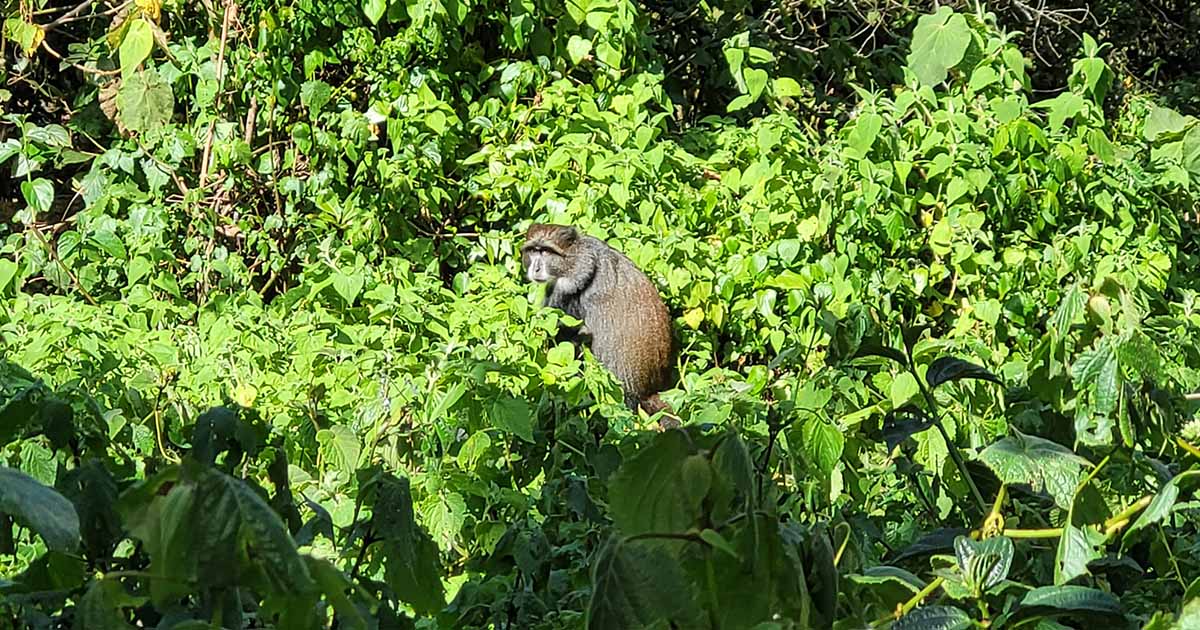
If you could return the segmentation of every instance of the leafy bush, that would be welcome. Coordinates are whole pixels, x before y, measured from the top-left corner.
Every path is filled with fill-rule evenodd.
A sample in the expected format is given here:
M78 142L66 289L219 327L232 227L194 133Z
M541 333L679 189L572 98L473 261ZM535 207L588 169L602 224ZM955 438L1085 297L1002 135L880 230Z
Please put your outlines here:
M852 95L820 95L806 70L821 59L765 40L751 7L726 2L686 11L625 1L365 3L88 5L9 8L0 166L12 175L0 266L0 478L0 611L22 627L532 627L1061 627L1087 619L1112 626L1188 627L1200 589L1194 488L1200 430L1200 255L1200 122L1140 96L1109 97L1119 78L1089 36L1057 95L1036 99L1024 54L990 14L940 10L912 18L904 59L862 70L896 83L846 80ZM618 385L588 354L553 341L561 314L538 307L520 272L515 242L534 219L572 223L624 250L659 285L680 329L679 384L662 395L686 421L685 430L658 432L624 409ZM839 64L853 65L844 36L827 34ZM678 56L691 37L703 37L681 76Z

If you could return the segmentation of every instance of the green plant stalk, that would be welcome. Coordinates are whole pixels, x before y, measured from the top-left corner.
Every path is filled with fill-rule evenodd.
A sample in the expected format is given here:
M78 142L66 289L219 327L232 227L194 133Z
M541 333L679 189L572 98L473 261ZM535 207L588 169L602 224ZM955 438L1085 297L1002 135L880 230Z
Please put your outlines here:
M898 608L895 613L877 621L873 625L873 627L879 627L885 624L899 619L907 614L926 598L939 588L940 588L946 579L942 577L937 577Z
M910 355L910 365L909 370L917 382L929 408L935 426L938 430L946 444L949 455L970 489L976 503L981 512L987 512L987 504L969 472L964 459L955 443L951 439L947 431L943 427L937 405L931 391L912 365L912 360Z

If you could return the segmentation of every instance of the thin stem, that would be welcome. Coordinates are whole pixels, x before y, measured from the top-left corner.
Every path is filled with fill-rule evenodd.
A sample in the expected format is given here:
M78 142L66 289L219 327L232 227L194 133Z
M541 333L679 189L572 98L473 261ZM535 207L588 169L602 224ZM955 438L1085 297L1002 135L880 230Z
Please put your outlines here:
M959 451L957 445L953 442L942 424L936 401L930 389L921 377L917 374L911 348L906 341L905 350L908 360L907 368L917 382L920 390L928 406L930 415L934 424L945 441L949 455L970 489L972 495L980 511L986 512L987 504L969 472L964 459Z

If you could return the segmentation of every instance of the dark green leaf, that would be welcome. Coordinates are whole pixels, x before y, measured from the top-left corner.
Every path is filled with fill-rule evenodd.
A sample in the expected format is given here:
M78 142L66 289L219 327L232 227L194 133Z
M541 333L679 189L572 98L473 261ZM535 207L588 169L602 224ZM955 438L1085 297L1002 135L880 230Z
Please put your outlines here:
M942 357L933 362L929 367L926 373L926 380L929 387L933 389L944 383L965 379L975 379L989 381L1004 386L1003 382L1000 378L981 366L976 365L966 361L952 357Z
M0 466L0 513L9 515L19 524L37 533L46 543L48 549L65 552L72 552L78 547L80 540L80 527L78 515L70 501L53 489L42 484L20 471Z
M1006 579L1011 568L1014 549L1011 539L1004 536L998 536L979 541L975 541L966 536L959 536L955 542L955 553L960 573L968 587L982 593Z
M945 79L950 68L957 66L963 59L972 38L970 29L963 15L955 13L949 6L941 6L936 13L921 16L913 32L911 48L906 60L907 66L923 85L931 86L940 83Z
M966 613L959 609L946 606L924 606L913 610L892 624L891 630L966 630L972 627L972 620Z
M1124 533L1124 538L1127 542L1135 532L1162 520L1167 516L1176 503L1180 490L1180 483L1188 479L1200 478L1200 471L1193 470L1184 472L1174 477L1163 486L1145 509Z
M921 409L911 405L890 411L885 415L882 425L883 436L889 453L898 445L913 435L924 431L934 426L934 420Z
M1097 589L1073 585L1063 586L1047 586L1036 588L1025 594L1009 621L1013 622L1033 617L1051 617L1068 614L1088 617L1098 620L1104 619L1113 622L1124 622L1123 606L1115 596Z
M593 563L592 578L593 590L587 613L586 627L590 629L616 630L645 627L661 621L687 622L693 620L694 597L679 563L660 547L636 542L626 542L614 535L599 550Z
M146 69L122 80L116 100L119 119L128 129L143 133L152 131L168 123L173 114L174 98L171 88L154 69Z
M693 526L699 516L703 495L698 495L697 473L685 475L685 465L690 469L696 466L693 460L689 460L691 448L683 431L673 430L656 435L652 443L624 462L609 482L610 512L615 525L626 534L682 532Z

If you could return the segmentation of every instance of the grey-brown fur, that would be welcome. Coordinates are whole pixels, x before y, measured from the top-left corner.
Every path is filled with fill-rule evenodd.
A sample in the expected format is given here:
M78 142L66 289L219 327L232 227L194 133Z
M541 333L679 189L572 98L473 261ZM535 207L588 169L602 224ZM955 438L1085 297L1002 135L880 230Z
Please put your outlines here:
M626 404L634 411L639 404L650 414L667 407L656 394L668 386L673 356L670 316L655 286L626 256L598 239L585 235L569 225L536 224L529 228L521 250L523 264L529 281L548 283L544 305L560 309L584 323L580 333L590 336L592 354L615 375L622 385Z

